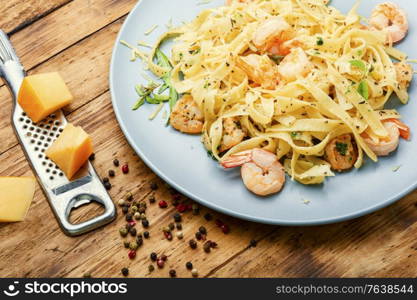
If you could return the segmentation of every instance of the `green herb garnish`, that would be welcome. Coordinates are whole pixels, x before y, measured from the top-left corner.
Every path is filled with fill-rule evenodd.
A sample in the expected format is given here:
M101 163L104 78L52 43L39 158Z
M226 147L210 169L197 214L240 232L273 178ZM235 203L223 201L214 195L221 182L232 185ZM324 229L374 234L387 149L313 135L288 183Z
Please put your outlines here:
M324 43L324 41L322 37L317 37L317 39L316 43L318 46L322 46Z
M359 83L358 88L357 90L360 95L366 100L370 99L369 98L369 91L367 82L364 80Z
M356 67L362 71L362 72L366 72L366 68L367 70L365 63L361 60L352 60L348 62L353 66Z
M346 143L342 143L336 142L336 149L342 156L346 156L348 148L348 145Z

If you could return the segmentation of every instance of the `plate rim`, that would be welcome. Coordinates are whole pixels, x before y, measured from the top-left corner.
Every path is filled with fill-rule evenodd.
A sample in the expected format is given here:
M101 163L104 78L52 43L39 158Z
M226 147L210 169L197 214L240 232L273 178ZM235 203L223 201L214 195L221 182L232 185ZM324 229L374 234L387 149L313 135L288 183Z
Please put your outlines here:
M118 33L112 50L112 54L110 63L109 82L109 86L111 97L112 106L118 123L129 144L140 158L150 169L171 186L188 197L207 207L224 214L244 220L259 223L271 225L292 226L316 226L337 223L355 219L370 214L393 204L414 191L417 187L417 181L393 196L380 203L358 211L339 216L328 218L321 218L306 220L296 220L274 219L250 215L231 210L212 203L195 195L191 192L183 188L176 183L174 179L171 179L150 160L146 156L130 134L126 125L117 106L116 101L114 77L114 72L116 60L116 53L118 48L121 47L120 43L120 39L134 15L136 15L143 3L150 0L142 0L137 2L128 15Z

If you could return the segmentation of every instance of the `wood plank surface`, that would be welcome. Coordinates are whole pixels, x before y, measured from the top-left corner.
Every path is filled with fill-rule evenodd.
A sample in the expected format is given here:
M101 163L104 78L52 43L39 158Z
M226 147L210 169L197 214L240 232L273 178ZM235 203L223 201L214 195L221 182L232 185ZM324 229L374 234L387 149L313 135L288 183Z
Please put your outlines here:
M80 277L87 273L95 277L121 277L121 267L129 267L131 277L168 277L169 269L175 269L179 277L192 277L184 264L190 260L198 270L200 277L318 277L351 276L367 277L417 277L417 243L414 238L417 234L417 192L393 205L371 215L343 223L317 227L305 227L301 228L270 226L243 221L202 208L198 216L188 212L183 214L183 239L165 240L161 230L171 222L176 209L171 205L164 210L149 202L150 197L171 202L172 192L141 160L130 147L119 128L112 109L108 87L108 73L110 57L115 38L126 15L136 2L132 0L100 0L22 1L7 1L8 14L0 13L0 28L12 33L11 38L26 68L32 73L60 71L75 96L75 101L64 110L70 121L83 127L93 138L96 151L95 166L101 176L105 176L110 168L116 171L116 177L112 179L111 195L115 202L131 191L136 201L146 201L148 208L146 213L150 223L150 239L145 239L134 260L129 260L122 242L133 238L122 239L117 231L126 223L120 210L117 220L107 226L77 238L66 237L60 229L39 186L25 223L0 224L0 277ZM5 86L0 88L0 176L30 175L31 171L10 126L11 99ZM198 242L198 249L192 250L187 243L202 224L208 231L208 238L219 245L209 253L203 252L203 242ZM149 273L148 267L151 263L149 256L151 252L168 255L166 267ZM85 219L100 212L100 208L87 206L77 210L73 216L73 220ZM112 165L112 160L117 157L121 163L129 163L130 174L124 174ZM232 228L230 234L224 234L214 223L218 217ZM202 216L207 212L213 215L214 220L208 221ZM258 241L257 247L248 247L252 239ZM157 191L151 190L150 183L158 183ZM138 224L138 231L145 230ZM188 204L193 202L182 197Z

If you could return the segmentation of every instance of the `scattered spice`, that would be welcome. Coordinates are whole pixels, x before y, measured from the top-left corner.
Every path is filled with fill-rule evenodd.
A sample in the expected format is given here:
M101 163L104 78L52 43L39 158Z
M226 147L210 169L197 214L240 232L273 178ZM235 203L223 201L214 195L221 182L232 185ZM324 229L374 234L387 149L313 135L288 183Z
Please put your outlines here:
M228 234L230 231L230 227L229 229L228 225L224 224L220 226L221 229L224 234Z
M191 262L187 262L186 264L186 268L190 270L194 269L193 268L193 264Z
M204 243L203 248L206 253L209 253L211 250L211 243L212 242L208 241Z
M114 159L113 161L113 165L117 167L119 166L119 160L118 159Z
M141 214L138 212L137 211L134 215L134 219L139 220L141 219Z
M153 190L154 191L158 189L158 187L157 183L151 183L150 187L152 191Z
M197 269L193 268L195 269L192 269L191 273L193 277L197 277L198 276L198 272Z
M253 248L257 246L257 241L254 239L253 238L250 242L250 247L254 247Z
M150 255L150 259L153 261L156 261L157 259L157 254L154 252L153 251Z
M138 211L138 207L137 206L133 206L132 205L131 210L132 213L136 213Z
M204 217L206 221L210 221L214 218L213 217L210 213L206 213L204 216Z
M155 269L156 268L152 265L149 265L148 268L148 270L150 273L154 271Z
M91 273L85 273L83 276L83 278L92 278L92 277Z
M176 277L176 271L172 269L172 270L169 271L169 275L173 278L174 277Z
M147 239L150 237L150 233L147 231L146 230L143 234L144 238Z
M137 236L137 232L136 228L131 228L129 232L130 233L132 237L136 237Z
M131 241L133 242L130 242L129 247L129 249L135 251L137 250L139 246L138 245L135 241Z
M125 217L126 221L129 222L133 220L133 216L132 213L127 213Z
M182 203L183 204L178 204L176 207L177 211L181 213L184 213L187 209L187 205L186 205Z
M168 207L168 203L166 201L162 200L158 202L158 204L160 208L167 208Z
M113 170L109 170L108 173L109 177L115 177L115 171Z
M139 247L143 245L143 240L142 236L138 236L136 239L136 243L138 244L138 248Z
M104 186L106 190L111 190L112 186L110 182L106 182L105 181Z
M175 228L175 227L174 223L170 223L169 226L169 228L172 232Z
M196 231L195 236L198 241L202 240L203 237L202 236L201 232L197 232Z
M120 199L119 201L118 199L118 205L121 207L123 207L125 204L126 203L124 199Z
M131 192L127 192L125 195L125 199L128 201L132 201L133 199L133 194Z
M207 229L203 226L202 225L199 229L199 232L204 235L208 234L207 233Z
M122 237L126 237L128 233L128 230L124 227L120 229L119 232Z
M183 233L180 231L176 233L176 235L178 239L183 239Z
M129 173L129 168L128 164L126 164L122 166L122 172L125 174Z
M165 263L162 259L158 259L157 261L157 265L159 268L163 268Z
M180 223L176 223L176 229L178 230L182 230L182 224Z
M197 247L197 242L193 239L192 239L189 241L189 245L192 249L196 249Z
M167 261L168 257L164 254L162 255L161 255L160 259L164 260L162 261Z
M192 207L193 215L198 215L200 213L200 209L198 204L193 204Z
M129 260L130 259L134 259L136 256L136 251L134 250L130 250L128 253Z
M130 242L126 241L124 242L124 246L126 249L129 248L130 244Z
M122 209L123 214L127 214L129 210L130 209L126 206L123 206Z
M156 200L154 196L152 196L149 198L149 202L152 204L156 202Z
M171 241L173 238L172 234L169 232L164 232L164 235L167 240Z
M129 269L125 267L126 268L122 268L121 271L122 275L126 277L129 275Z
M143 219L145 220L142 220L142 225L144 228L148 228L149 226L149 221L147 219Z
M102 179L103 184L104 183L105 183L109 182L109 178L105 177Z
M175 213L173 217L175 222L181 222L182 221L182 217L181 217L180 213L176 212L178 213Z

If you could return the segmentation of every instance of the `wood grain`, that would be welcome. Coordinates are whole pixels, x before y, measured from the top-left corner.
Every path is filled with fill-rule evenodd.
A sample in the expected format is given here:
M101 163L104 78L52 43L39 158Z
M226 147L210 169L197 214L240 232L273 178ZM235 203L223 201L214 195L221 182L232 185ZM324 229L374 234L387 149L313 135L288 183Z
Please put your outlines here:
M167 277L169 269L175 268L179 277L191 277L185 266L186 261L192 261L202 277L315 277L352 276L367 277L417 277L417 244L414 238L417 234L417 192L413 193L396 204L371 215L355 220L326 226L297 228L270 226L242 221L202 208L199 216L188 212L183 215L183 227L184 239L169 241L163 238L161 229L173 221L174 207L170 205L167 209L160 209L157 204L148 204L149 196L170 201L172 197L169 189L136 155L126 141L115 119L108 90L108 66L114 41L126 14L136 2L132 0L96 0L24 1L7 1L7 16L0 11L0 25L8 31L13 31L12 40L27 69L32 73L60 71L75 96L75 101L64 110L70 121L83 127L93 138L96 151L95 166L101 176L105 176L110 168L117 172L110 195L116 201L130 191L136 199L148 202L147 216L151 224L149 229L151 236L138 251L136 260L129 260L118 229L125 224L124 217L120 212L116 221L105 227L77 238L66 237L61 231L39 186L25 223L0 224L0 277L80 277L87 272L96 277L119 277L121 268L128 266L132 277ZM0 176L30 175L31 171L10 127L11 99L4 85L0 90ZM201 241L194 251L187 244L201 225L207 226L208 238L218 243L218 248L209 253L204 253ZM154 251L168 256L166 267L148 274L149 254ZM102 208L87 206L76 211L72 219L77 222L99 213ZM227 235L223 234L213 221L206 221L203 216L207 211L230 225L232 231ZM123 163L129 163L130 173L125 175L111 164L115 156ZM248 247L251 239L259 241L256 248ZM151 182L157 182L159 187L155 192L150 187ZM137 228L142 230L140 223Z
M51 12L59 8L73 0L29 0L25 1L17 0L1 0L0 5L2 12L0 20L0 28L7 33L12 33L19 30L24 27L45 16Z

